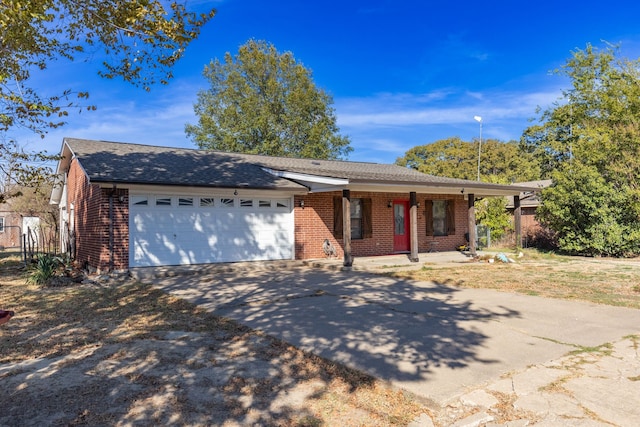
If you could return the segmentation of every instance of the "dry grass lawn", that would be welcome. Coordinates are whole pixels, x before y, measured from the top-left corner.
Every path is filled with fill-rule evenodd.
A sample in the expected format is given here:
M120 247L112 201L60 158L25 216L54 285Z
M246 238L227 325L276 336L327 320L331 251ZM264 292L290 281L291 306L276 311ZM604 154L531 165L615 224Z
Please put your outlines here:
M486 253L482 261L442 266L426 264L419 271L400 271L391 273L399 277L433 281L453 286L491 289L559 299L578 300L623 307L640 308L640 258L626 259L570 257L553 254L539 253L533 250L525 250L522 258L514 258L512 252L506 252L516 263L486 262L494 253Z
M228 320L213 316L191 304L145 285L131 281L120 283L44 288L27 285L15 259L4 259L0 268L0 308L15 310L16 316L0 329L0 378L5 386L13 379L16 392L0 394L0 425L38 424L45 425L122 425L132 422L138 425L178 424L183 425L333 425L404 425L429 410L401 391L390 389L369 376L299 350L294 347ZM18 363L32 361L37 358L51 360L46 369L59 375L63 367L68 370L57 379L36 384L36 371L27 373ZM90 376L78 393L70 376ZM100 360L91 360L102 350L106 353ZM99 371L104 381L91 382ZM118 393L115 399L101 399L110 393ZM35 411L33 401L44 401ZM172 333L186 338L169 339Z
M223 318L216 317L193 305L143 284L130 281L48 288L26 285L24 275L15 258L0 259L0 308L14 310L17 316L0 329L0 377L4 385L14 384L13 392L0 394L0 425L39 424L46 425L156 425L160 424L229 426L254 424L287 426L356 425L376 426L405 425L425 413L437 417L431 410L404 393L391 389L366 375L301 351L294 347ZM418 271L396 271L388 274L462 287L482 288L636 308L640 308L640 260L590 259L526 252L525 256L510 264L481 262L443 266L426 264ZM28 368L38 358L43 358L44 367Z

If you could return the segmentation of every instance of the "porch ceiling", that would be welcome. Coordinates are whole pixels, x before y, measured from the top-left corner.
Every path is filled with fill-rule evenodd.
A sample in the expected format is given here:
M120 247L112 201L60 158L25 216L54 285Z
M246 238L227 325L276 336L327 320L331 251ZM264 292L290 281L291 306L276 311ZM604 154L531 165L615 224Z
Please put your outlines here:
M264 167L263 170L275 176L293 181L309 189L310 193L330 192L345 190L390 193L407 193L411 192L435 194L473 194L480 197L498 197L518 195L525 192L533 192L539 189L535 186L495 184L466 180L432 176L392 165L385 165L392 167L390 171L399 171L395 176L389 172L382 174L335 170L333 175L314 174L307 170L303 172L294 170L280 170ZM370 165L374 170L376 165Z
M464 184L433 184L398 182L375 182L344 180L341 182L333 184L322 181L313 181L307 176L305 180L297 180L295 181L307 187L310 193L316 193L338 191L346 189L354 191L390 193L409 193L411 192L433 194L451 194L460 195L473 194L477 197L498 197L518 195L523 192L532 192L539 189L530 187L490 184L478 183L470 181Z

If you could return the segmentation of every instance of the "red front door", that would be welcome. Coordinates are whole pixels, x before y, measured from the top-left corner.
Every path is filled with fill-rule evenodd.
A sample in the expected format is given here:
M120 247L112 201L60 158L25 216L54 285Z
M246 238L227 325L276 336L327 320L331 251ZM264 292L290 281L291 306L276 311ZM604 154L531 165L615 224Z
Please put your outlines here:
M394 229L394 252L409 252L410 250L409 221L409 202L403 200L393 201Z

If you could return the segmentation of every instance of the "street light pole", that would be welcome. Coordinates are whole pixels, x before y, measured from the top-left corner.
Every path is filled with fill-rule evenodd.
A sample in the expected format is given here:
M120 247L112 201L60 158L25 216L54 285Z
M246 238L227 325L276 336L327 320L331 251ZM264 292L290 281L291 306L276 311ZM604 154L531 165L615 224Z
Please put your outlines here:
M478 123L479 121L480 131L480 135L478 151L477 174L477 181L480 181L480 165L481 155L482 135L482 118L479 116L474 116L474 121L475 119Z

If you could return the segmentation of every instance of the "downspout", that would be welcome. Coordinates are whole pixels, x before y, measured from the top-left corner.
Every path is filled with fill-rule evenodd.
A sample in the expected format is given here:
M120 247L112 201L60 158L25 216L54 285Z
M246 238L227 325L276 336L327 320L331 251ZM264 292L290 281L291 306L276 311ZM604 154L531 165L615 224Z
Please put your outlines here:
M109 196L109 272L112 272L114 269L114 199L114 195L116 191L116 186L114 185L112 190Z

